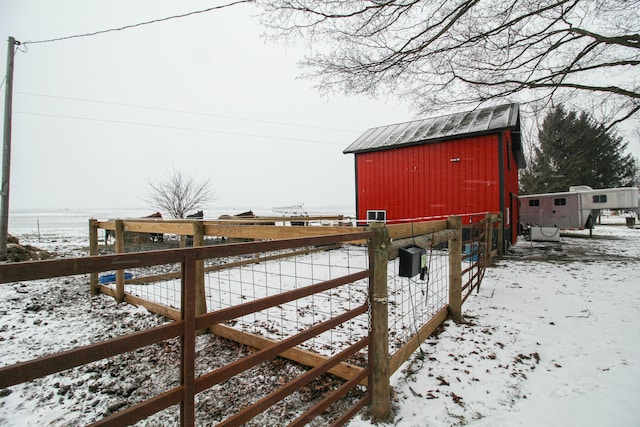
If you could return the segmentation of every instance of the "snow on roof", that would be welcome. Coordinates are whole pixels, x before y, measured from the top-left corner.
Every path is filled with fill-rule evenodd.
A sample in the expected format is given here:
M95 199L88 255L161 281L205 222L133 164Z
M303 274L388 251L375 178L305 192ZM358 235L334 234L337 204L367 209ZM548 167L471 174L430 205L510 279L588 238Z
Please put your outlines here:
M344 154L388 149L394 147L420 144L437 140L450 139L457 136L483 133L505 129L519 129L519 105L515 103L501 105L479 109L471 111L383 126L369 129L344 150Z

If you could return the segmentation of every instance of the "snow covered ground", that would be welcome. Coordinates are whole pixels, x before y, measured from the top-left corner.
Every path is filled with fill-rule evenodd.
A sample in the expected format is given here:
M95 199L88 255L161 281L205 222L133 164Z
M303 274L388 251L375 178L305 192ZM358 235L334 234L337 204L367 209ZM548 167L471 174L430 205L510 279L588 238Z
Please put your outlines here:
M480 292L469 298L462 309L467 322L459 325L449 322L422 345L420 350L393 376L394 414L388 425L407 426L540 426L637 426L640 419L640 230L624 227L624 217L604 218L610 225L597 226L591 239L586 231L564 236L560 243L519 242L506 257L487 270ZM156 316L105 297L90 300L79 277L60 282L41 281L28 287L22 284L0 285L0 366L68 348L163 322ZM157 371L122 372L127 364L108 359L87 372L69 373L57 378L52 376L0 392L0 426L83 424L117 410L122 401L144 399L152 389L176 385L175 375L159 376ZM64 253L82 254L87 232L87 217L77 218L68 224L65 216L41 216L39 237L33 215L24 215L22 228L19 223L9 230L25 243ZM168 366L177 343L166 343L141 356L156 366ZM215 355L206 354L207 348L220 348L213 337L204 337L198 345L207 363L215 363ZM230 401L220 394L202 399L200 408L222 411L213 405ZM166 425L176 414L169 414L155 419L147 425ZM359 416L348 425L355 427L372 425L366 416ZM291 402L282 411L296 411ZM270 424L281 415L273 413L276 418L262 420ZM274 383L282 381L280 374L274 374ZM296 369L286 366L293 376Z
M479 294L469 298L462 309L468 323L457 325L448 321L445 327L423 344L420 351L395 374L392 381L396 396L394 420L388 424L399 426L446 426L461 425L484 426L640 426L640 230L624 227L624 218L612 217L602 221L617 224L597 226L592 239L588 239L588 231L575 232L562 238L560 243L543 244L520 241L506 257L487 270ZM349 423L350 427L369 426L369 420L359 418Z

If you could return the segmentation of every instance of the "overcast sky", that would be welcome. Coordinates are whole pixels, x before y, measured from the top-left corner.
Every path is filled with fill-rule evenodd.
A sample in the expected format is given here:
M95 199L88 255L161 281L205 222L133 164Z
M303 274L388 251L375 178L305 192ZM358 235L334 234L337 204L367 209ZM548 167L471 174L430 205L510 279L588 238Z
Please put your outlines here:
M15 57L10 209L151 208L144 200L148 195L149 181L163 178L172 170L183 171L198 179L210 178L218 195L213 208L260 209L303 203L308 208L352 207L355 203L354 158L341 152L368 128L415 119L409 107L394 99L320 95L311 81L299 79L302 71L297 64L304 56L303 43L292 47L263 41L254 5L245 5L100 35L46 43L28 43ZM117 0L105 1L69 0L0 0L1 64L5 63L8 36L25 43L110 29L199 10L227 3L223 1ZM640 157L639 135L634 135L629 146L631 153Z
M321 95L310 81L299 79L303 48L264 42L253 5L241 5L226 9L112 33L55 42L27 44L27 52L18 51L15 58L10 209L138 208L147 206L148 182L165 176L172 169L188 172L197 178L210 178L218 195L215 206L237 208L272 207L304 203L305 207L354 206L354 158L341 152L367 128L414 119L408 109L395 100ZM22 42L37 41L113 28L208 8L224 1L67 1L0 0L3 67L9 35Z

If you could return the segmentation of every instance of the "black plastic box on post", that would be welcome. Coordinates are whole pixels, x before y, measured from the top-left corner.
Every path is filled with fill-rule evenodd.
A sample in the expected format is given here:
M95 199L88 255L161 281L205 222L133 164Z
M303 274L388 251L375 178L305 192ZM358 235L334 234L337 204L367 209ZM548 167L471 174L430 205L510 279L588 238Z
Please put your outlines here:
M412 246L413 247L401 248L399 250L399 276L411 278L421 273L422 265L422 256L426 254L426 250L420 247Z

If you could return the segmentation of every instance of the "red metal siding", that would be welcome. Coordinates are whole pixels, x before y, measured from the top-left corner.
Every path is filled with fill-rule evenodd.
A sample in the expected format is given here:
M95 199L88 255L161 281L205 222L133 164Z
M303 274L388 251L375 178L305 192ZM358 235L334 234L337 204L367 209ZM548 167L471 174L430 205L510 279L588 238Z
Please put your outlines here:
M360 153L356 155L358 201L358 218L366 218L366 210L387 210L387 220L393 221L459 214L489 212L498 212L500 208L500 198L498 134L483 136L368 153ZM517 184L517 169L513 160L512 167L516 172L516 186Z

